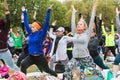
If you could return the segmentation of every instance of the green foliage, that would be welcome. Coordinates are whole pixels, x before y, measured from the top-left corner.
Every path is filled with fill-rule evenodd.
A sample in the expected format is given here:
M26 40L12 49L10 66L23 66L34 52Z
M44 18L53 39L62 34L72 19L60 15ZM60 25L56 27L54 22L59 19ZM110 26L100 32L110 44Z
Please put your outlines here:
M22 13L21 9L22 5L26 5L25 6L28 12L28 15L29 23L32 23L33 21L33 16L35 9L37 12L37 21L38 21L43 24L44 24L45 17L46 13L45 15L47 8L51 5L49 4L54 4L54 6L51 13L51 20L50 24L55 20L57 20L57 27L60 26L70 26L71 24L71 16L72 10L71 6L73 3L77 11L76 16L76 24L78 21L78 14L81 13L83 14L84 18L87 22L88 24L91 16L91 12L94 1L97 1L95 0L65 0L64 3L62 3L57 0L7 0L9 4L9 8L11 13L11 27L17 27L21 26L21 13ZM111 22L112 18L115 24L115 8L116 6L119 7L119 11L120 9L120 3L116 2L113 1L115 0L97 0L99 4L97 8L97 12L96 14L97 18L101 12L103 16L103 20L105 24L105 26L109 26ZM3 3L4 0L0 0L0 12L1 18L5 18L4 12Z
M67 10L66 6L65 6L61 3L59 1L53 0L55 1L51 1L51 4L54 4L54 6L52 10L52 21L57 20L57 26L56 24L57 28L59 26L66 26L67 25L67 21L66 21L68 14L66 17Z

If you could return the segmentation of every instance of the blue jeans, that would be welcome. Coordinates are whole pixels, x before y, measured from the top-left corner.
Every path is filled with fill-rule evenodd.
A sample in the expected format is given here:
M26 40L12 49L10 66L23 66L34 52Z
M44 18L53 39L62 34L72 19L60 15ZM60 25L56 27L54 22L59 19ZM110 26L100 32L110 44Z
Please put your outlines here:
M0 52L0 59L3 59L7 65L16 71L17 71L21 70L14 64L12 60L12 56L9 50L8 50L4 52Z

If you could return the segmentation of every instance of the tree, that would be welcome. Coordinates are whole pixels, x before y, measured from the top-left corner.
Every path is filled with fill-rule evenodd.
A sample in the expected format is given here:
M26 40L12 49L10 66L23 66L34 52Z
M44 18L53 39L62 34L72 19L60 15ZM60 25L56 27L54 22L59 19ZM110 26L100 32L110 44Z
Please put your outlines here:
M62 26L67 26L68 24L67 23L67 19L66 21L67 15L66 17L67 10L66 6L63 5L63 4L56 0L52 0L51 3L51 4L55 4L54 5L52 12L52 20L51 21L57 20L57 27Z

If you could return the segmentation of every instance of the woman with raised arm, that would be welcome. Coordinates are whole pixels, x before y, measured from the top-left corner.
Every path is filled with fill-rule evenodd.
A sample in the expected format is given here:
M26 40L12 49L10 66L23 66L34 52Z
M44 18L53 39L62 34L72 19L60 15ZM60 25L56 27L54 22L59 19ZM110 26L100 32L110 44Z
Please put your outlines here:
M102 28L101 30L102 22L102 14L100 14L99 17L100 21L99 19L99 23L98 25L96 20L95 25L93 25L93 29L88 45L88 49L90 54L93 59L94 63L95 63L102 69L109 69L109 67L104 64L102 59L99 54L100 54L98 51L98 47L101 39L102 37Z
M97 4L95 3L93 7L92 14L89 25L88 29L87 30L87 25L85 21L82 18L78 23L76 28L75 23L75 15L76 11L73 5L72 20L71 18L72 25L71 23L72 29L73 37L68 37L66 36L61 39L62 41L63 39L67 41L65 42L73 41L73 46L74 44L73 51L73 58L69 61L64 73L64 78L66 78L68 80L72 80L72 74L71 70L76 66L80 66L82 65L86 67L92 67L93 69L91 71L98 75L100 78L100 80L104 80L104 78L102 74L97 70L95 69L95 65L92 58L91 57L89 53L88 47L88 43L93 29L92 30L92 26L94 22L95 15ZM81 80L84 80L84 78L82 75L80 76ZM61 45L65 48L68 46L65 45Z
M8 43L7 45L8 38L8 34L10 26L10 12L8 8L8 5L7 0L4 0L4 5L6 17L6 23L4 19L0 19L0 59L3 59L8 66L12 68L16 71L17 71L20 69L16 66L15 66L12 60L12 56L8 48Z
M44 24L42 29L41 23L40 25L38 22L33 22L30 27L29 24L27 15L27 11L26 11L24 6L23 5L22 10L24 14L24 22L26 29L28 33L29 38L28 43L29 44L28 48L29 56L27 56L21 64L21 71L25 73L26 75L26 71L28 67L34 64L41 70L42 67L43 71L44 71L51 74L52 75L57 77L57 74L48 67L48 63L44 55L43 48L42 49L43 44L42 46L44 39L45 41L45 37L46 37L49 26L50 17L50 13L52 6L52 4L48 9L46 15L45 23Z

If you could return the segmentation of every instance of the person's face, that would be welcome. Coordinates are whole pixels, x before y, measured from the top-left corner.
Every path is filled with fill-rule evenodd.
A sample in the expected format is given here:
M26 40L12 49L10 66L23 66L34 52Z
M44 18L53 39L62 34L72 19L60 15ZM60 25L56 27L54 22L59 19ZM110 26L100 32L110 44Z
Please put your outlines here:
M91 33L91 37L94 37L96 34L94 31Z
M51 40L48 38L46 38L46 41L49 42Z
M85 30L86 30L86 27L84 22L83 21L79 21L77 27L77 33L80 34Z
M65 33L62 31L57 31L57 35L60 36L61 36Z
M31 29L33 34L35 32L39 30L34 26L31 25Z
M82 29L80 30L85 30L86 28L85 24L83 23L85 22L79 21L77 25L77 28L78 30Z
M112 33L111 32L107 32L108 35Z
M20 37L20 33L18 32L15 33L16 37Z
M65 30L65 35L69 33L67 32L69 31Z

